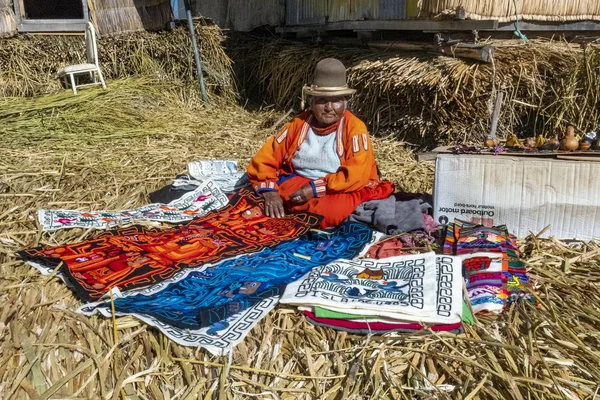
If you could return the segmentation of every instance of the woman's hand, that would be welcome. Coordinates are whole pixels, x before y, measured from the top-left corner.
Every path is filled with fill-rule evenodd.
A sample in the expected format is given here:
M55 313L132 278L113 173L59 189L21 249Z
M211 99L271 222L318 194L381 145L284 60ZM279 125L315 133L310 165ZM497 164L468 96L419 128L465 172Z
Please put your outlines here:
M290 201L294 204L301 204L305 203L314 198L314 193L311 185L309 184L303 186L299 189L290 195Z
M283 204L283 200L277 191L266 191L262 193L265 200L265 212L268 217L281 218L285 216L285 213Z

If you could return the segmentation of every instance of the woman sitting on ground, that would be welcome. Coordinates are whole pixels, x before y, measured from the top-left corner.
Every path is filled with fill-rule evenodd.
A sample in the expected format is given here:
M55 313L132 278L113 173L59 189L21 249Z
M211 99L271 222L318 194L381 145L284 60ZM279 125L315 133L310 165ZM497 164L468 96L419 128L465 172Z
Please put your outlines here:
M310 108L283 127L274 137L270 139L252 159L247 172L255 190L264 196L266 216L279 218L290 212L304 211L322 215L322 219L321 228L336 226L349 216L361 202L384 199L393 193L393 185L389 182L379 181L372 145L365 124L348 110L346 97L356 92L346 85L346 69L338 59L328 58L317 63L313 85L302 88Z

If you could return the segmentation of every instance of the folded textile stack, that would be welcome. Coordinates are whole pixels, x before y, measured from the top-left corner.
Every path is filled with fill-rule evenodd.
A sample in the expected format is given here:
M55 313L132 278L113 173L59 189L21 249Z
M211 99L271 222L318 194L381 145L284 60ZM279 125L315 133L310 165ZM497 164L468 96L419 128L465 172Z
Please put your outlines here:
M522 299L536 303L525 265L520 259L515 237L509 233L506 226L486 227L458 220L448 226L448 230L444 247L444 254L458 254L462 260L463 272L465 279L470 303L475 313L489 312L494 313L501 313L511 302Z
M504 225L493 227L487 227L460 220L456 220L455 222L448 225L443 249L443 253L449 255L458 255L469 254L477 252L482 252L501 253L507 251L514 252L518 255L518 248L516 242L516 238L508 232L508 228Z
M281 300L282 303L297 305L305 314L309 322L319 325L355 333L368 333L375 334L393 331L406 332L415 332L427 327L434 330L457 331L461 328L462 300L462 276L459 258L450 256L437 256L432 252L414 255L403 255L376 260L366 259L343 259L315 268L300 279L288 285Z
M250 182L245 172L239 172L237 166L237 162L230 160L202 160L192 162L188 164L188 172L191 177L201 182L209 180L214 181L225 193L231 193L243 188L250 187Z
M435 238L425 231L416 231L409 233L405 233L398 236L389 237L379 241L373 245L369 247L365 255L365 258L379 259L408 254L418 250L422 252L421 250L431 248L431 245L435 242Z
M386 199L369 201L360 204L353 213L348 218L348 220L364 223L379 231L389 235L396 235L407 232L420 231L432 232L436 230L437 226L429 214L432 209L431 203L432 201L431 196L425 195L419 195L415 198L407 198L400 194L394 194Z

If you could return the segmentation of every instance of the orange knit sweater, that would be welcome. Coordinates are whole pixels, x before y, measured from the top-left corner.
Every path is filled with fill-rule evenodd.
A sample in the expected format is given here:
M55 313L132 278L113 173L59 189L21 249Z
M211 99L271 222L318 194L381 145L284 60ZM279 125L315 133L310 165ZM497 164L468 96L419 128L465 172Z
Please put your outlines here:
M372 183L378 182L377 169L371 142L366 126L362 121L350 112L346 110L340 122L337 130L332 134L336 134L336 148L341 165L337 172L329 174L324 177L313 181L317 197L321 197L327 194L344 193L357 191ZM299 115L281 129L274 137L270 138L257 154L252 159L247 169L247 173L255 190L278 190L277 182L280 176L293 174L292 159L295 153L302 144L314 117L311 111L306 111Z

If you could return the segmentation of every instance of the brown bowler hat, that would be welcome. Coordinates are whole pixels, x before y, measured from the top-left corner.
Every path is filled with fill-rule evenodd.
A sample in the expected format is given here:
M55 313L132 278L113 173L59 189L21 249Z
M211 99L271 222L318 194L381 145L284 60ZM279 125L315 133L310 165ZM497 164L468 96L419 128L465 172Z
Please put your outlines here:
M305 85L303 88L303 94L311 96L341 96L354 94L356 90L348 87L346 81L346 69L342 62L334 58L327 58L318 62L316 66L313 82L311 85Z

